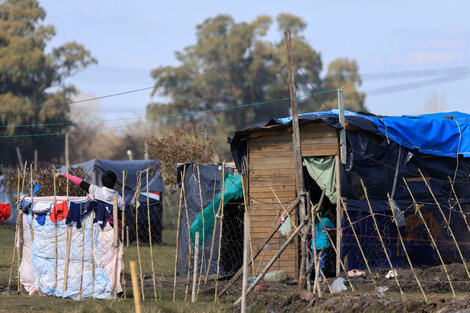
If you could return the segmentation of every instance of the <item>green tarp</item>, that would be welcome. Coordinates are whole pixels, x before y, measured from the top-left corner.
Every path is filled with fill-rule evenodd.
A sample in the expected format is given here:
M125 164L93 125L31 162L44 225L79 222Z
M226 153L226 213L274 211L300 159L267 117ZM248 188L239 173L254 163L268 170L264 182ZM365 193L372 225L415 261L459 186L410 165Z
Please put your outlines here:
M195 242L195 233L199 231L200 245L202 245L202 239L207 240L212 234L214 226L215 214L217 214L220 203L221 202L222 192L219 192L215 197L214 202L205 207L203 211L204 213L204 228L203 226L202 212L199 213L197 217L192 224L190 228L190 232L191 240L194 245ZM241 175L239 174L232 175L232 174L228 172L224 174L224 200L223 206L225 206L230 200L234 199L238 199L243 196L243 192L241 180ZM222 190L222 181L220 190ZM205 231L202 233L203 227Z
M336 204L336 194L335 181L336 177L335 172L335 156L326 156L324 157L305 157L303 161L303 165L307 168L308 173L321 189L327 189L325 194L329 199L332 204Z

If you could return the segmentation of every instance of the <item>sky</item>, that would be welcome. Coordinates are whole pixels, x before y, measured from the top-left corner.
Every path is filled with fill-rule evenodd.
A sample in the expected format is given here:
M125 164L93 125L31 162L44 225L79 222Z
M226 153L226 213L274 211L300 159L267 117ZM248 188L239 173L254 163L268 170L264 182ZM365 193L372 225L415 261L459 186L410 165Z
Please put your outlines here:
M44 23L56 26L56 36L51 40L50 47L55 47L72 40L83 44L99 62L68 79L68 83L74 84L83 94L82 98L112 94L151 86L155 83L150 76L150 71L158 66L179 65L173 53L195 43L195 27L206 18L222 14L231 14L236 22L251 21L258 15L269 15L274 18L280 13L290 13L302 17L308 24L304 34L309 43L320 53L323 61L324 74L329 62L339 57L346 57L357 60L364 82L359 89L367 93L366 108L373 113L384 115L407 115L420 114L426 111L469 111L470 105L465 92L470 86L470 24L468 20L470 1L404 0L389 1L347 0L311 1L219 1L213 0L187 1L71 0L39 0L47 15ZM99 113L103 119L133 118L144 117L147 104L152 101L150 90L100 100ZM281 35L273 26L266 39L279 40Z

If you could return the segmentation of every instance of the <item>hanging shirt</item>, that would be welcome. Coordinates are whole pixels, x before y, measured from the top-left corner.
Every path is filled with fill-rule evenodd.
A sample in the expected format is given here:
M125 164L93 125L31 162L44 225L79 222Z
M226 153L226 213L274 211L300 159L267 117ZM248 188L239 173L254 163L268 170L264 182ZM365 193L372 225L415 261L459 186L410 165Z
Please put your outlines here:
M86 205L86 202L70 202L70 206L68 214L66 220L66 224L68 225L73 222L77 223L76 224L77 229L81 229L81 224L82 216L89 212L89 206Z
M28 212L31 206L31 202L25 199L21 199L23 200L20 200L19 206L20 210L21 210L25 213L29 213Z
M327 231L323 226L321 222L317 221L315 224L315 249L320 250L324 248L328 248L331 246L328 238ZM334 228L334 226L332 222L327 218L322 216L321 220L326 228ZM312 250L313 248L313 241L312 243Z
M50 215L50 218L53 223L56 223L56 221L61 221L67 217L68 213L69 209L68 211L67 203L68 202L64 201L60 203L56 203L53 208Z
M10 216L11 211L10 206L10 204L0 204L0 221L7 220Z

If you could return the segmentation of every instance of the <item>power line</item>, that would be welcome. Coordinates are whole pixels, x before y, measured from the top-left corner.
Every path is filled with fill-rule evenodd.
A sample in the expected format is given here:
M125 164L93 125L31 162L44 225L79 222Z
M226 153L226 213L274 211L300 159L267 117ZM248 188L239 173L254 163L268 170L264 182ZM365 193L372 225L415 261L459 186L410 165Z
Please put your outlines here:
M290 96L285 98L283 98L265 101L241 105L232 106L228 107L203 110L197 111L177 113L173 114L161 115L160 116L165 117L156 121L143 122L138 125L153 124L158 122L172 120L184 117L212 112L225 111L225 110L242 108L252 106L277 102L290 100ZM7 135L0 136L0 138L16 138L31 137L48 136L68 134L72 134L90 132L129 127L135 125L131 124L127 125L115 126L97 129L98 128L93 128L89 129L72 131L57 132L47 133L29 134ZM305 95L297 96L298 99L313 96L311 95L322 94L332 92L337 92L338 90L334 89L332 90L327 90Z
M400 71L380 72L360 73L361 80L380 80L397 79L419 77L425 77L445 75L455 74L459 74L463 72L467 72L470 70L470 66L461 66L457 67L454 67L435 69L418 70Z
M28 111L35 110L39 108L62 105L68 105L103 99L135 93L144 91L160 87L166 86L168 84L160 84L147 87L130 90L111 94L73 101L66 103L56 103L48 105L42 105L37 107L24 109L20 110L6 110L0 111L0 113L10 113L8 112L16 113ZM247 62L242 63L210 72L199 75L190 80L202 78L206 76L212 75L242 67L252 64L260 62L270 61L273 57L281 55L286 52L282 52L280 53L266 56L262 58Z
M434 78L413 82L384 87L373 89L366 91L367 96L381 95L386 94L399 92L408 90L441 84L460 80L464 79L468 77L470 73L470 71L462 72L458 74L450 75Z

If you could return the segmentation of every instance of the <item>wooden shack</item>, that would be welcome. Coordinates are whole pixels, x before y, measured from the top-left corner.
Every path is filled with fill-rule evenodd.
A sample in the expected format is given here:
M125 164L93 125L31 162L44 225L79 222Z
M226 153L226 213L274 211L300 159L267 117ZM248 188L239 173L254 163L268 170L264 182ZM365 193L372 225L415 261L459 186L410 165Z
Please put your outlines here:
M293 150L292 127L282 124L244 131L243 136L246 141L247 153L247 190L251 221L251 237L253 247L258 247L272 230L273 226L283 212L283 207L287 207L296 197L295 151ZM302 157L317 156L339 156L339 137L338 130L320 121L302 121L300 125L300 132ZM284 270L290 278L298 278L299 264L299 245L298 239L287 248L269 271ZM254 267L257 272L264 267L285 241L285 239L278 231L254 261ZM291 218L295 227L298 223L296 212Z

